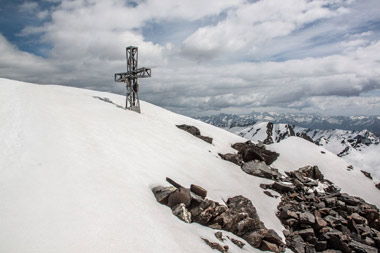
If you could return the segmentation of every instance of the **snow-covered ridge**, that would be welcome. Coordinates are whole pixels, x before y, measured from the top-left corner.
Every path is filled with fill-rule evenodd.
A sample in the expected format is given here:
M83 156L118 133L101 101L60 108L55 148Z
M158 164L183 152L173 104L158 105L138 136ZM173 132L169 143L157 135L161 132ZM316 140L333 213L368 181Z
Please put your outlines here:
M152 193L152 187L166 184L165 177L171 177L184 185L197 184L207 189L209 198L221 203L232 196L242 195L251 200L264 224L281 235L284 228L275 215L279 199L271 198L264 194L259 184L271 183L270 180L247 175L237 165L221 159L217 153L234 153L231 144L246 141L246 139L200 121L179 115L145 102L141 102L142 115L119 108L124 104L124 96L88 90L52 85L37 85L0 78L0 138L2 146L0 150L0 252L213 252L200 237L215 241L214 230L195 224L186 224L178 220L167 207L157 203ZM317 165L325 176L342 188L343 192L361 197L368 202L380 206L380 195L373 183L358 170L347 171L348 163L325 149L300 138L291 137L267 147L281 154L273 165L282 173L308 165ZM201 140L177 128L179 124L193 125L200 129L201 135L213 137L213 145ZM247 244L242 250L232 243L227 242L231 252L257 252Z
M320 146L324 147L331 152L341 157L353 165L366 171L370 172L378 178L380 178L380 160L378 156L380 152L380 138L368 130L354 131L336 129L324 130L304 128L287 124L273 124L269 122L262 122L246 127L237 127L227 128L225 129L245 138L255 141L262 141L265 143L277 143L291 136L299 136L309 140Z

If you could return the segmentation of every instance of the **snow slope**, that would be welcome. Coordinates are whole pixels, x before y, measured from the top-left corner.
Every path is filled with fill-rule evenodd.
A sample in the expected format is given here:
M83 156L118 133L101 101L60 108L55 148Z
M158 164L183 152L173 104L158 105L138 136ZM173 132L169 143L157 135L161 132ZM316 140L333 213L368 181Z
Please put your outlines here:
M156 185L167 185L165 177L171 177L183 185L197 184L207 189L209 198L221 202L230 197L241 194L250 199L257 209L260 217L267 227L275 229L280 235L283 227L274 214L279 200L266 196L258 184L271 181L245 174L239 167L218 157L218 153L236 152L230 147L233 143L246 140L229 132L193 119L176 114L142 101L142 114L126 111L116 106L124 104L124 96L88 90L52 85L37 85L4 79L0 80L0 193L0 252L214 252L201 240L201 236L215 242L214 230L195 224L185 224L174 216L169 208L156 202L151 190ZM328 152L322 157L320 151L324 149L301 139L290 138L271 147L281 154L275 165L281 170L295 169L308 164L317 164L331 181L342 184L343 190L363 198L369 202L380 206L380 194L361 173L346 171L346 161ZM174 125L186 123L198 127L202 134L215 139L211 145L179 129ZM256 252L257 250L246 245L242 250L227 241L231 252ZM356 180L352 187L345 180Z

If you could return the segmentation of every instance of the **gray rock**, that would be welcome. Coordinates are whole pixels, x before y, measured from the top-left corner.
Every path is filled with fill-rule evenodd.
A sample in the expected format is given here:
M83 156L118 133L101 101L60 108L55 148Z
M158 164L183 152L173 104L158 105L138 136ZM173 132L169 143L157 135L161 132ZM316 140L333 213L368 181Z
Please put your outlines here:
M187 210L185 204L183 203L181 203L179 204L173 208L173 214L183 221L187 223L191 223L192 222L191 213Z
M200 131L197 127L184 124L182 125L176 125L179 129L183 130L195 136L200 135Z
M167 205L171 208L181 203L184 203L186 207L189 207L191 202L191 198L190 191L184 188L179 188L181 189L178 189L169 196Z
M281 175L277 170L273 169L265 164L265 162L254 160L256 161L251 161L243 164L242 169L245 172L251 175L271 179L275 179L280 177Z
M314 230L311 228L306 228L308 229L304 229L299 231L299 235L303 238L305 238L309 236L314 236L315 234L314 235Z
M307 212L300 213L299 215L299 219L301 223L308 224L313 224L315 223L315 219L314 215L307 211Z
M162 204L167 205L169 196L175 191L177 190L177 188L172 186L167 187L157 186L158 187L154 187L152 190L157 201Z

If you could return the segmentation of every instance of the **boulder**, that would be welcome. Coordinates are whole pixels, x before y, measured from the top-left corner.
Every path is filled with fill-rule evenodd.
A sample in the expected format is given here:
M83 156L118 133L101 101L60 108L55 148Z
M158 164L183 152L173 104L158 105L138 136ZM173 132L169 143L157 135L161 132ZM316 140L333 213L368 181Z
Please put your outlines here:
M315 180L323 180L324 178L323 174L321 172L317 166L306 166L304 167L299 169L299 173L300 172L304 175Z
M172 213L176 216L183 221L187 223L191 223L192 222L191 213L187 210L185 204L183 203L179 203L181 204L176 205L173 209Z
M281 175L278 171L278 170L273 169L265 164L265 162L261 161L253 160L255 161L250 161L243 164L242 169L246 173L254 176L261 177L269 179L276 179L280 177Z
M167 187L157 186L158 187L154 187L152 190L157 201L162 204L167 205L170 194L171 194L177 190L177 188L172 186Z
M181 189L178 189L173 193L169 196L167 205L171 208L181 203L184 203L186 207L189 207L191 202L191 196L189 190L188 190L184 188L179 188Z
M233 148L239 151L239 154L241 154L244 162L248 162L254 160L264 161L267 165L269 165L275 161L279 155L278 153L267 150L266 150L265 146L261 145L256 145L249 141L245 143L236 143L232 145Z
M235 164L240 166L243 165L243 160L240 154L231 154L233 153L221 154L219 152L219 156L223 159L227 161L229 161Z

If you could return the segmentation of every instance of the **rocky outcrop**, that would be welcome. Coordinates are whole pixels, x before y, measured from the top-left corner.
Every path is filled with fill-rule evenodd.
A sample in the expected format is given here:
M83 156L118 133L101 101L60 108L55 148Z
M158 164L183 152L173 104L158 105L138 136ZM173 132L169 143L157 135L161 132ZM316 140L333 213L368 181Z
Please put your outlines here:
M265 164L265 162L255 160L243 164L242 166L242 170L248 174L255 176L271 179L276 179L280 177L281 177L281 175L278 171L277 169L274 169L269 166Z
M287 189L277 186L285 183L276 182L271 185L265 185L266 188L270 188L280 193L282 197L281 202L278 207L277 215L286 229L284 232L287 246L295 252L377 252L380 248L380 224L379 211L376 206L368 204L360 198L343 193L333 184L324 178L317 166L307 166L295 171L287 173L288 177L282 179L289 185L293 185Z
M165 204L172 208L172 212L181 220L187 223L195 222L214 229L224 230L232 233L242 238L254 247L263 250L267 250L275 252L280 252L284 250L284 244L281 239L274 230L266 228L260 219L255 208L250 200L242 196L236 196L228 199L224 205L195 194L182 187L173 191L173 187L168 187L157 187L152 190L156 198L160 203ZM213 243L204 239L209 246L222 252L226 252L226 248L218 243ZM236 239L230 240L240 247L244 247L244 243ZM172 180L168 180L174 184L180 186ZM218 239L223 237L218 233ZM190 204L187 198L190 196ZM186 190L189 194L185 194Z
M248 141L244 143L236 143L231 146L235 149L238 150L238 155L239 153L242 157L244 162L247 162L255 160L263 161L268 165L272 164L278 157L279 155L278 153L267 150L264 145L257 145L251 142L252 141Z
M197 127L184 124L180 125L176 125L178 128L183 130L195 136L196 137L201 139L211 144L212 144L213 139L210 137L206 136L202 136L199 129Z
M367 177L372 180L373 180L371 173L367 172L368 171L361 170L362 173Z
M224 160L229 161L239 166L242 166L244 162L243 161L241 154L231 154L233 153L221 154L219 152L219 156Z

